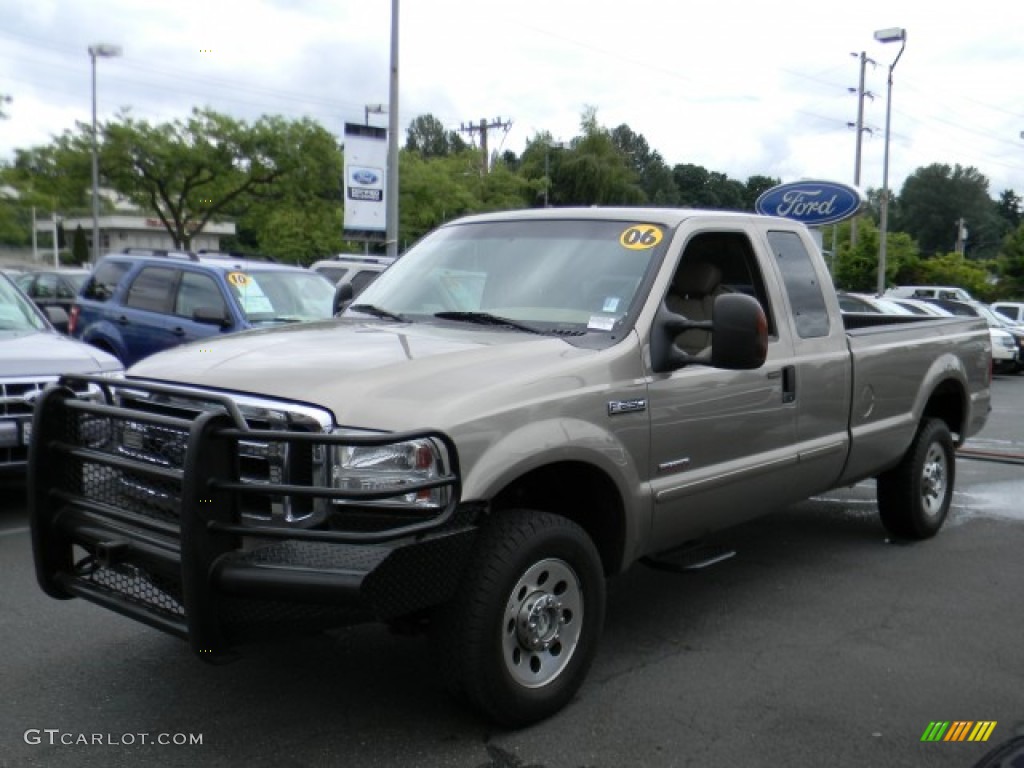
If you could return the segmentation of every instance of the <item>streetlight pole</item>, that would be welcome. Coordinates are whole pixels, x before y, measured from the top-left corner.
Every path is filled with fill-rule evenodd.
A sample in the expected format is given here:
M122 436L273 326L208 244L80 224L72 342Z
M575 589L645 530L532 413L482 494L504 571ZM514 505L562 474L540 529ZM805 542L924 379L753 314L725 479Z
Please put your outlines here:
M91 60L92 127L91 132L92 147L91 168L92 176L91 184L92 204L92 227L93 231L92 248L92 260L94 264L99 258L99 237L98 168L97 127L97 91L96 84L97 58L110 58L122 55L122 47L108 44L95 44L87 47Z
M398 153L399 81L398 71L399 55L399 0L392 0L391 5L390 74L388 112L389 119L388 140L387 190L386 211L386 255L393 258L398 257L399 207L399 157Z
M882 295L885 291L886 273L889 193L888 178L890 142L891 109L893 76L893 71L903 52L906 44L907 32L905 28L888 28L874 32L875 40L884 43L901 41L900 50L888 69L886 115L883 169L883 185L881 201L879 236L880 240L879 247L877 285L877 294Z

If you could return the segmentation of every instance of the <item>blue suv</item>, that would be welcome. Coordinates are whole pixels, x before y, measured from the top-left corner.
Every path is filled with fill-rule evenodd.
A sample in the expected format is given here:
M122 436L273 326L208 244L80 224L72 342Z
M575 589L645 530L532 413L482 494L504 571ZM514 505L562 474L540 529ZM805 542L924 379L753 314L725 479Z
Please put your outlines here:
M102 257L76 299L69 318L69 334L115 355L126 367L151 354L188 342L217 335L270 325L326 318L333 316L334 285L326 278L305 268L277 263L271 259L222 253L166 251L134 248Z

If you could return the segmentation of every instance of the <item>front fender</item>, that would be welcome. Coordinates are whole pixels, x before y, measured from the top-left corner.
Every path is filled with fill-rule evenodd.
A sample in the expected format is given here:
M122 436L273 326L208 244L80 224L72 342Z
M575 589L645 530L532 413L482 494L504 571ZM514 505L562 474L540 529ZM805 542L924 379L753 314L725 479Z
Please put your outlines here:
M622 499L625 518L623 522L625 563L632 559L631 554L648 536L652 523L649 485L643 478L640 468L648 466L649 426L646 412L614 416L616 429L612 431L590 422L573 418L556 418L524 424L487 445L475 460L463 455L463 500L490 500L518 479L534 470L557 463L576 462L591 466L604 473L615 486Z

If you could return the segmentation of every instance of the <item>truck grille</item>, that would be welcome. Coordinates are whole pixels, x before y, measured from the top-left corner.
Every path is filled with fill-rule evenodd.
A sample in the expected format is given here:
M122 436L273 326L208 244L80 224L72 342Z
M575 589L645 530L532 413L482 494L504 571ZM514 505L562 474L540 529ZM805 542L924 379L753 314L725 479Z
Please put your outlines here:
M24 466L27 461L28 447L31 436L31 423L35 400L44 389L57 381L57 376L20 379L0 379L0 469ZM75 390L77 394L86 394L90 391L88 385L82 382L76 382L77 386Z
M322 481L325 474L322 449L312 444L294 445L284 442L260 440L239 440L237 455L239 480L249 484L281 484L312 485ZM158 467L183 470L188 436L186 429L127 419L114 426L113 449L121 456ZM241 499L241 516L252 521L316 524L323 519L326 507L324 502L310 498L269 494L247 495ZM117 404L139 413L153 413L193 422L202 412L221 409L214 403L173 398L155 398L146 393L124 390L117 396ZM123 493L162 516L175 517L180 506L180 492L152 478L125 471L121 479ZM275 404L275 411L259 413L259 409L241 409L247 425L252 430L299 431L323 431L328 423L326 415L321 423L312 422L305 411L290 411L282 404Z

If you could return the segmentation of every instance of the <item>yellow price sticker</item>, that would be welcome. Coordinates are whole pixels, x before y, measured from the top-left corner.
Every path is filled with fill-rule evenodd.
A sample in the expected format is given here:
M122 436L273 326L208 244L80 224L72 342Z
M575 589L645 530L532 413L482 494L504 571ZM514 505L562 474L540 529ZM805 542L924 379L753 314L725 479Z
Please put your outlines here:
M232 272L227 275L227 279L230 284L239 287L247 286L251 282L251 278L246 274L238 272Z
M631 250L639 250L648 249L653 247L660 243L663 238L663 233L661 229L652 225L634 225L625 230L620 237L620 244L624 247Z

